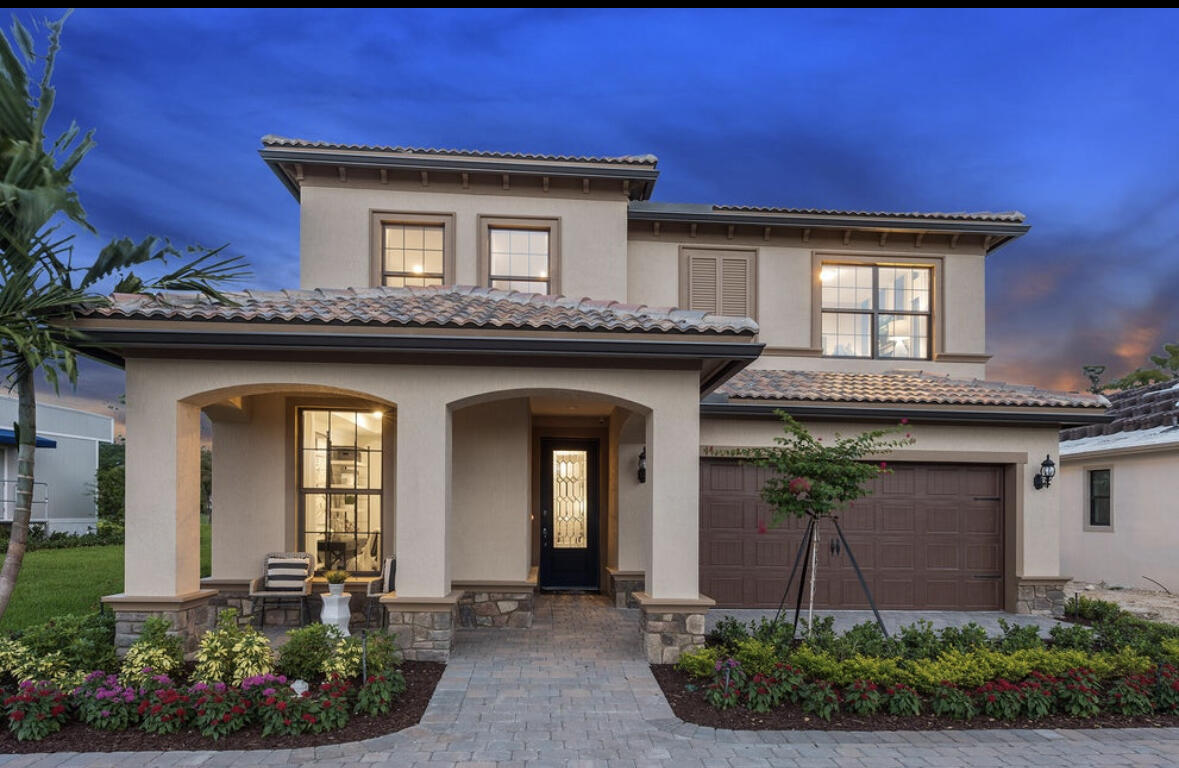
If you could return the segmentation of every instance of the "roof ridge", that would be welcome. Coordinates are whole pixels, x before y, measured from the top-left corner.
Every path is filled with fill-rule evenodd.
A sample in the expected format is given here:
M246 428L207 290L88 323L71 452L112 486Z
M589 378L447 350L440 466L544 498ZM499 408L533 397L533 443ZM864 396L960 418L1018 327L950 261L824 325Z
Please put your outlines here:
M400 145L378 145L311 140L267 134L260 139L264 147L285 147L331 149L436 155L532 160L543 160L565 162L591 162L617 164L656 165L659 159L653 154L624 155L606 156L516 152L436 147L419 147Z

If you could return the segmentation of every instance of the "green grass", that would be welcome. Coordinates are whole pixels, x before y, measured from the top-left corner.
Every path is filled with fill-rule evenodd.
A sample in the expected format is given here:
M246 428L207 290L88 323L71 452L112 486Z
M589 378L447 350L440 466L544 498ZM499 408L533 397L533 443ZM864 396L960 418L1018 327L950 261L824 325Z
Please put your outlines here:
M70 548L26 552L12 601L0 622L0 630L12 630L39 623L58 615L69 613L83 613L98 610L100 598L105 595L121 592L123 588L124 554L122 545ZM211 527L207 521L201 521L201 573L204 577L210 573Z

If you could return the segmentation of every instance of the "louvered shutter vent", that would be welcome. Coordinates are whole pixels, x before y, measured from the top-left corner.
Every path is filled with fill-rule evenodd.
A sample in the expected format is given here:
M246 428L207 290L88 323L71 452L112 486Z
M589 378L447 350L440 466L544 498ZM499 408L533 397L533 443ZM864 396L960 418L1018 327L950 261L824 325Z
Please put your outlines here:
M722 315L731 316L750 316L749 287L749 262L747 258L721 258L720 304L719 311Z
M692 255L689 259L689 308L693 310L701 310L711 312L718 312L718 274L719 260L716 256Z

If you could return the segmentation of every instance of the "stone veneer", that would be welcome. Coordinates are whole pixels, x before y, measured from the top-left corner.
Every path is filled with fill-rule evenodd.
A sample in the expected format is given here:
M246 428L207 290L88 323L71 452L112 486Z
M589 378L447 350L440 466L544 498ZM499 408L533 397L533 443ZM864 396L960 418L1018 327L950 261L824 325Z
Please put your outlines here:
M202 590L195 593L174 598L125 596L120 594L104 597L103 601L115 615L115 644L118 655L122 657L141 634L147 619L156 616L167 619L171 624L170 634L178 635L182 640L184 653L188 656L196 651L200 635L212 626L215 612L209 602L217 593L212 590Z
M1064 616L1065 596L1064 587L1070 579L1061 577L1054 578L1046 577L1017 577L1016 613L1060 616Z
M640 571L619 571L607 568L607 593L613 601L616 608L635 608L639 607L634 595L645 590L645 574Z
M244 623L255 623L249 591L249 580L202 578L201 586L218 590L209 603L218 610L229 608L235 608ZM266 626L296 628L301 624L300 608L292 600L279 603L269 603L266 612ZM364 626L366 618L368 578L347 582L346 591L351 597L350 606L352 615L351 622L352 627ZM312 593L308 599L306 621L310 623L318 621L322 608L322 601L319 596L327 591L326 581L318 580L312 584ZM377 618L374 614L374 626Z
M489 586L486 590L477 588L464 590L458 600L458 624L462 627L497 627L528 628L532 626L535 600L534 591L531 587L508 590Z
M706 613L716 602L703 596L695 600L668 600L651 598L644 592L637 592L634 597L640 609L640 629L642 646L648 661L654 664L666 664L675 663L685 651L703 647L705 638Z
M388 617L388 631L394 635L396 645L407 660L447 662L454 646L455 632L458 622L458 602L460 593L452 592L448 597L434 599L412 598L399 598L393 593L380 599Z

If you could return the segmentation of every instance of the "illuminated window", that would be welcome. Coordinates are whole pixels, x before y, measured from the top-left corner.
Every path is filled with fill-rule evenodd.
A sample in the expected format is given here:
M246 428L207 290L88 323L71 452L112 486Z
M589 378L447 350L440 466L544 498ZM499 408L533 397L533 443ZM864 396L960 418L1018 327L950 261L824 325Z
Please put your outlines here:
M549 293L550 279L550 233L548 229L529 229L488 227L490 261L489 282L491 288L543 294Z
M381 271L381 285L398 287L442 285L445 279L444 268L444 240L445 230L442 224L433 225L399 224L387 223L382 225Z
M932 282L932 269L923 267L824 264L821 269L822 293L822 351L824 356L899 359L929 359Z

